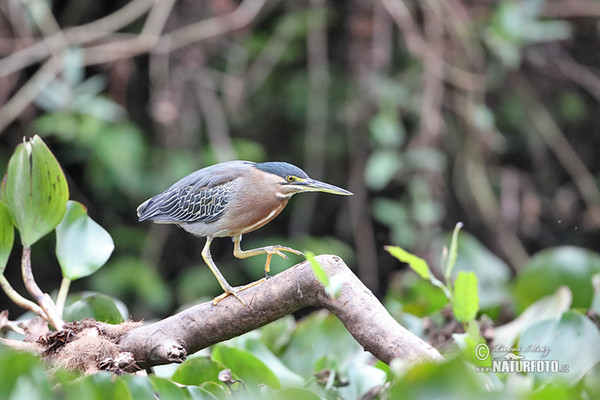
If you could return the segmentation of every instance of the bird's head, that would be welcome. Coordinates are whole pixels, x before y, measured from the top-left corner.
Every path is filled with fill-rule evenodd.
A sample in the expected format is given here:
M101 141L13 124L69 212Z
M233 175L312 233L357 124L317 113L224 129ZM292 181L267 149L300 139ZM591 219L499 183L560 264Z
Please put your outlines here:
M278 178L276 183L280 185L279 190L282 196L288 197L294 194L304 192L321 192L340 195L353 195L353 193L339 187L316 180L312 179L301 169L291 164L283 162L266 162L264 163L256 164L255 167L264 172L276 175Z

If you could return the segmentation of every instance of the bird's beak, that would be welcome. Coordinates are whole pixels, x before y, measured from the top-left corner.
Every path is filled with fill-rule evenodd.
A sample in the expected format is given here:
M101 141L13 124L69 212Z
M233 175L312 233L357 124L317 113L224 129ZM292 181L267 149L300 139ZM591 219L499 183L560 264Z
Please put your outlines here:
M332 194L343 195L353 195L353 193L351 192L336 186L319 181L311 179L307 179L301 182L295 182L294 185L299 187L300 191L309 192L307 191L319 192L323 192Z

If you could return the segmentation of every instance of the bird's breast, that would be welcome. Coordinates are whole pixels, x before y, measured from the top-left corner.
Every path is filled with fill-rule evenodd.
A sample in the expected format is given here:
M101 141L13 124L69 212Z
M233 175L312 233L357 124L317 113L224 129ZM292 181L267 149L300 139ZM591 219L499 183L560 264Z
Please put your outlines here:
M282 197L277 195L276 186L262 180L239 180L235 185L231 192L226 205L226 210L222 217L218 220L210 224L216 224L212 227L217 232L213 235L218 237L239 235L251 232L263 226L279 215L286 205L288 201L288 197Z

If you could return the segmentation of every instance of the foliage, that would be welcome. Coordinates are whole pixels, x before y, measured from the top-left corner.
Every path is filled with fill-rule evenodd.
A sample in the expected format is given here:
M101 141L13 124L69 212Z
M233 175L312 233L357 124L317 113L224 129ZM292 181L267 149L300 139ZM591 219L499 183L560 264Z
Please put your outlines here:
M2 185L2 198L21 237L21 241L24 246L31 246L42 237L53 230L61 220L66 210L66 204L69 194L66 179L60 166L55 158L40 137L36 135L32 140L19 145L10 159L5 179Z
M23 249L22 266L24 282L31 293L33 287L41 292L27 268L31 263L29 249L33 244L52 231L56 230L57 241L56 254L62 270L63 280L55 303L49 302L42 303L38 295L33 295L45 311L39 315L56 328L63 310L71 281L89 275L103 266L112 252L114 245L109 234L88 216L85 207L79 203L68 200L69 190L62 168L50 150L38 135L19 145L10 159L5 178L2 183L2 203L0 203L1 241L1 265L0 272L4 272L6 261L12 249L14 229L19 231ZM10 298L21 306L31 309L30 303L14 290L6 278L2 275L2 288ZM97 308L91 308L99 313L87 312L88 317L106 317L106 312Z
M220 289L200 260L198 240L178 230L137 224L134 210L139 203L199 167L232 158L258 161L280 159L298 164L316 178L344 185L358 194L349 207L322 196L293 200L283 214L261 231L245 237L247 247L282 243L291 247L338 254L359 273L400 322L429 341L435 333L423 326L449 327L457 318L457 330L447 334L448 362L432 365L372 364L333 319L319 315L297 323L290 317L213 350L223 360L233 353L244 360L243 371L215 360L212 353L190 358L179 370L154 377L113 377L104 373L79 379L61 371L48 380L38 358L0 348L0 398L155 398L208 398L251 395L267 398L358 398L370 388L378 398L600 398L599 370L595 348L600 300L599 256L596 252L600 225L597 150L600 146L597 81L598 59L590 56L598 46L597 13L563 2L535 0L483 2L357 1L338 7L331 2L265 2L257 17L243 8L231 19L225 15L240 4L262 4L261 0L238 2L100 2L88 10L84 1L18 2L2 8L4 43L0 68L0 168L8 167L0 201L0 268L2 284L20 278L14 227L24 246L34 246L33 267L47 288L56 289L63 278L58 298L65 302L64 319L94 317L114 322L130 316L123 299L135 317L154 318ZM536 344L552 347L550 356L569 366L569 373L551 374L475 373L475 366L486 367L507 352L496 351L484 362L473 357L479 334L494 351L499 344L530 361L539 353L520 350ZM216 261L230 279L244 282L262 275L264 259L232 260L227 239L213 244ZM458 219L469 229L450 241L445 232ZM387 249L413 269L398 271L401 264L380 249L384 242L399 245ZM292 256L289 261L273 259L274 274L302 259ZM62 168L38 136L22 144L23 136L40 134L61 160ZM118 247L105 267L95 273L113 251L102 225L108 229ZM79 278L77 285L97 291L68 294L70 281ZM98 241L102 255L76 251ZM196 23L214 33L206 40L205 29L184 30ZM231 380L219 380L219 372L231 368ZM493 339L480 331L493 324ZM446 254L435 242L452 243ZM98 225L84 212L83 202Z

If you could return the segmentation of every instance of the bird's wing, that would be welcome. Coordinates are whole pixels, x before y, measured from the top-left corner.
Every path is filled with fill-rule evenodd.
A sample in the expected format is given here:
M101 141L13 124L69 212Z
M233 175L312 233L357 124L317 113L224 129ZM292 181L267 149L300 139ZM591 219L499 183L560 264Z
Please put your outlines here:
M213 222L223 215L229 196L234 184L234 180L242 174L252 163L240 161L233 161L226 163L207 167L193 173L181 179L164 192L148 200L140 205L137 210L139 221L150 220L167 223L188 222Z

